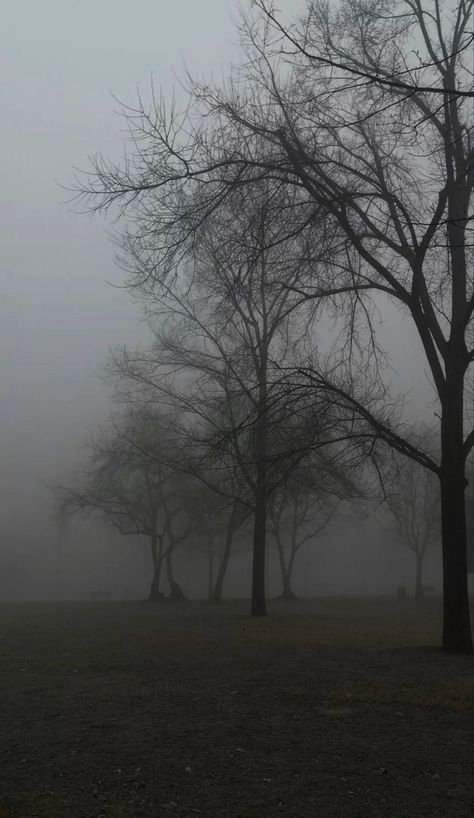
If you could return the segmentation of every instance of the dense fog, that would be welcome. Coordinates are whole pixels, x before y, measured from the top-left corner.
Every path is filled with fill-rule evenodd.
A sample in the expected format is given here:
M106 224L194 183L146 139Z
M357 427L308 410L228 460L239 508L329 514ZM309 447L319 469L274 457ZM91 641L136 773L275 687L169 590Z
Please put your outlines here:
M59 0L3 3L0 234L0 691L0 818L136 818L186 816L241 818L472 817L474 526L474 192L472 32L472 0Z
M2 293L0 328L2 403L0 418L1 483L0 599L87 599L101 592L115 599L137 599L146 597L150 566L149 549L143 536L123 536L100 522L76 520L65 529L58 526L51 487L72 471L84 456L82 446L110 412L110 389L97 377L110 348L146 342L150 334L123 283L123 273L116 267L109 222L75 214L68 190L74 167L87 167L87 156L99 150L120 157L124 134L111 93L120 100L134 104L137 83L146 96L152 72L156 86L170 90L184 62L195 75L224 71L235 51L235 33L231 18L232 3L215 0L194 6L182 0L171 5L145 1L133 9L126 2L76 3L73 8L56 1L46 5L28 2L28 24L24 26L24 6L7 8L2 63L7 80L3 100L3 152L1 230L2 254ZM392 523L377 511L361 517L351 507L315 541L307 545L296 559L294 583L297 594L394 593L399 585L413 586L413 555L397 540ZM404 417L431 420L438 410L428 373L420 377L418 340L409 322L385 309L378 328L391 351L393 392L404 395ZM188 596L206 596L206 562L186 543L176 553L176 572ZM226 596L248 596L251 536L245 531L225 584ZM426 558L426 583L440 588L440 555L436 550ZM278 595L280 582L274 548L270 545L267 578L270 595ZM295 13L295 3L286 2L283 11Z
M101 524L76 522L65 532L58 529L45 515L42 503L51 504L48 493L32 492L37 514L37 525L29 518L12 521L6 530L5 543L2 552L2 571L0 585L0 597L3 601L108 599L115 600L139 600L147 597L150 582L151 562L148 544L144 536L125 537ZM339 522L317 541L310 543L298 557L295 567L294 590L297 595L310 597L316 595L379 594L395 596L398 585L405 585L409 594L413 594L415 563L413 554L399 542L393 530L377 521L361 521L354 514L350 519ZM204 557L189 546L179 550L176 555L176 575L186 595L192 598L207 598L207 569ZM224 588L224 597L248 597L251 556L251 539L249 535L230 565ZM426 559L424 577L426 584L441 588L440 551L432 551ZM281 592L281 581L275 549L270 546L267 579L269 595L277 597Z

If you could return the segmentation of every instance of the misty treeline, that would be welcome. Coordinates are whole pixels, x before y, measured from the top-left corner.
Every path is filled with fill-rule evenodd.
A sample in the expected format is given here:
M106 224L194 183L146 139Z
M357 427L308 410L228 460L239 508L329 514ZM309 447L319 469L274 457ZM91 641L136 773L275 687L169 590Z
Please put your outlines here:
M184 441L185 458L202 465L201 482L223 498L226 516L235 497L250 514L238 513L238 525L253 526L253 613L265 611L264 582L265 536L278 519L280 499L285 516L291 518L291 502L310 489L323 507L323 486L333 498L347 497L373 467L381 478L391 450L430 473L439 484L444 592L443 646L448 651L472 648L466 560L466 470L474 439L469 401L474 357L471 199L473 180L472 113L472 0L448 4L430 0L342 0L336 3L306 1L299 17L286 24L270 1L254 0L243 10L238 30L242 58L218 84L186 77L177 101L151 89L150 99L123 109L130 136L123 161L116 163L99 156L78 182L78 193L88 211L113 211L119 220L122 264L157 338L150 350L116 355L114 363L122 392L149 409L156 400ZM378 317L396 311L416 329L423 355L418 362L420 378L428 371L435 399L430 447L418 417L409 425L391 388L390 349L383 348ZM397 519L402 504L395 500L391 505ZM318 518L330 517L332 500Z
M171 280L147 294L144 308L155 339L148 349L116 351L105 366L105 378L112 383L117 410L107 427L91 441L85 467L70 484L57 490L61 516L96 513L124 534L143 534L149 541L154 568L149 599L161 599L163 571L172 598L184 596L171 567L177 546L203 555L208 565L208 598L220 602L230 558L252 540L252 613L265 614L265 563L267 540L275 548L281 572L282 595L291 599L293 570L299 550L325 532L343 502L362 496L361 476L355 472L371 454L373 440L348 429L345 417L323 390L318 400L305 384L287 383L286 370L293 372L300 361L306 360L308 344L318 313L298 292L308 277L307 242L278 243L287 209L293 204L262 183L256 191L237 191L213 218L195 232L193 249Z

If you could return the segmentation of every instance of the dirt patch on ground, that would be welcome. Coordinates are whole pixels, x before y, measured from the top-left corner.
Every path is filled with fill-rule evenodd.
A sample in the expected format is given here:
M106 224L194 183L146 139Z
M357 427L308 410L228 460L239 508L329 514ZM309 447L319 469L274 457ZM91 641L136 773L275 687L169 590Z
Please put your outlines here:
M472 656L445 656L436 647L440 631L440 605L434 599L420 607L377 600L333 600L274 604L271 618L255 621L245 616L246 604L228 604L216 609L200 603L172 604L92 604L8 606L0 607L1 647L1 729L0 818L146 818L150 816L308 816L312 818L368 816L457 816L474 816L474 660Z

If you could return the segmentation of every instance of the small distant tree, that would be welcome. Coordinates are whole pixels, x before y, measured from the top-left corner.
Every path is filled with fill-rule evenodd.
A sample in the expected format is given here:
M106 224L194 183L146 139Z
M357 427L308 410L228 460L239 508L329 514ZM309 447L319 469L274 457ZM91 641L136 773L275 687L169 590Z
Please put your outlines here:
M359 459L352 462L330 445L313 452L279 485L272 495L269 504L269 531L277 548L282 579L282 597L289 599L295 598L292 586L292 578L296 558L303 547L318 540L333 520L344 500L351 500L357 496L362 496L362 490L356 487L352 473L355 463L360 466Z
M296 558L301 549L310 542L314 542L323 533L335 514L337 502L329 502L324 509L316 502L316 498L309 492L303 492L285 486L284 490L275 494L269 504L269 532L273 539L277 549L282 580L282 589L281 598L292 599L296 598L292 586L293 571Z
M414 598L419 601L423 596L423 568L427 551L441 544L440 505L439 483L434 474L411 460L403 459L397 462L396 477L391 479L392 485L386 493L386 502L396 526L397 533L401 543L411 550L416 560L416 568L414 590Z
M94 439L89 444L86 464L70 483L55 488L59 515L64 520L77 515L94 516L103 520L124 535L142 535L148 538L153 566L153 572L148 599L155 601L163 597L160 587L163 566L165 566L171 597L183 598L184 594L174 575L172 557L176 547L186 539L190 530L190 522L186 515L185 494L185 479L167 460L166 448L170 445L170 429L164 430L164 418L152 417L130 412L119 421L115 420Z
M235 496L230 498L216 491L212 484L212 475L203 475L201 469L201 477L205 476L206 481L195 479L191 496L192 516L195 521L192 538L188 543L190 549L201 553L205 556L207 564L207 594L209 601L218 602L222 601L223 584L227 573L237 531L251 514L251 510ZM235 492L235 486L223 485L222 489Z

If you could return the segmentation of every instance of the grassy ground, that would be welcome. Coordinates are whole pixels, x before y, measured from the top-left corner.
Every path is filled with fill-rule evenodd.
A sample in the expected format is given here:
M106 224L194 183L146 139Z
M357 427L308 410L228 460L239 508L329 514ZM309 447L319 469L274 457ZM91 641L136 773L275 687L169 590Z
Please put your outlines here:
M114 603L0 606L1 699L0 818L147 818L151 816L290 816L333 817L474 816L474 657L444 655L436 648L440 635L440 603L431 601L418 608L409 602L328 599L311 602L274 603L271 618L250 621L244 602L213 608L202 603L156 604Z

